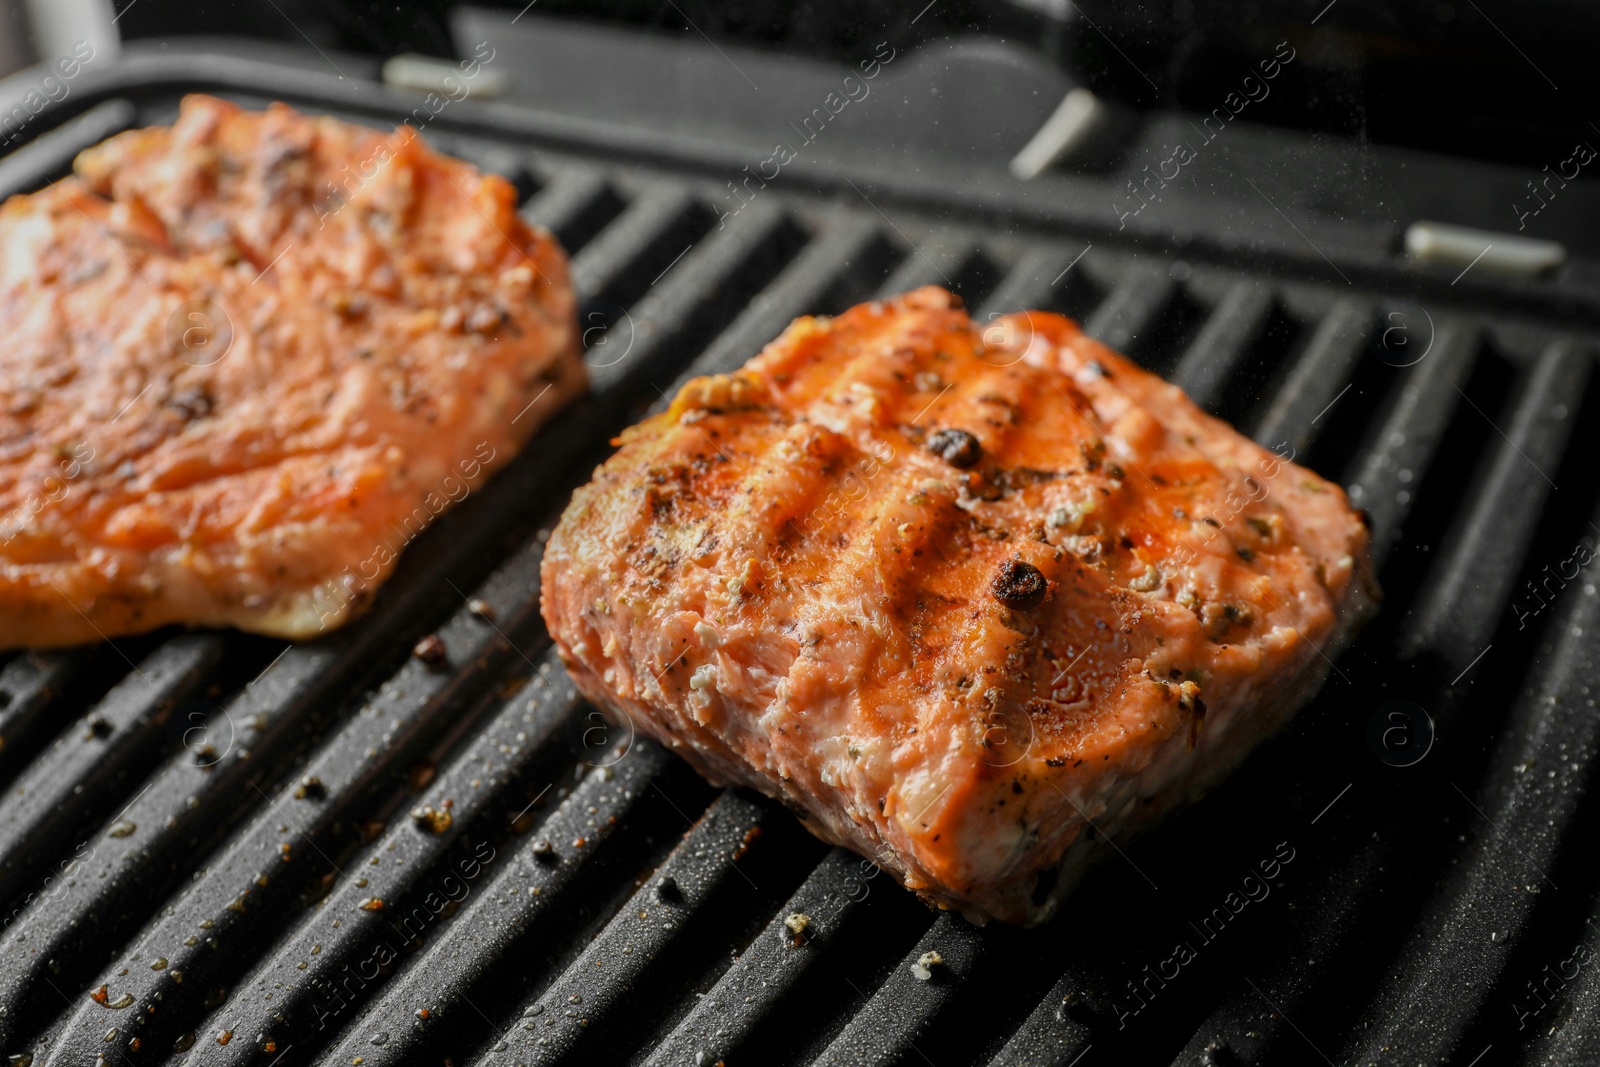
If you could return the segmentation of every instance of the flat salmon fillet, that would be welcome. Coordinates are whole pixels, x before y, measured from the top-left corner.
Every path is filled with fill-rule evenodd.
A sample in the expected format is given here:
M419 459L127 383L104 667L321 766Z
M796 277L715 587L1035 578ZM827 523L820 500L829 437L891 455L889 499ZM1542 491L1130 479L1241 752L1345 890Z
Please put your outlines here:
M510 184L429 150L409 127L387 133L274 106L254 113L213 98L190 96L175 126L129 131L79 155L73 177L0 206L0 522L0 647L67 645L182 622L304 638L339 625L366 603L412 538L517 451L536 427L584 386L567 264L554 239L520 220Z
M738 373L689 381L666 411L623 433L618 451L575 496L549 541L542 577L542 612L578 686L591 701L631 720L719 783L747 784L787 803L818 836L869 856L931 902L982 919L1037 923L1050 915L1108 835L1120 838L1216 780L1314 691L1342 637L1374 600L1367 530L1339 487L1253 443L1057 315L1032 312L979 329L945 290L930 287L828 319L802 318Z

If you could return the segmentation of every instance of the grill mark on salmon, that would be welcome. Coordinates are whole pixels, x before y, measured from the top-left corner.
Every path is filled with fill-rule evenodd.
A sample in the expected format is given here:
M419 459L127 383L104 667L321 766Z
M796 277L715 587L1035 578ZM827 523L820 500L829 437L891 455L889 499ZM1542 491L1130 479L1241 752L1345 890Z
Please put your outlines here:
M800 319L740 372L688 382L668 410L623 433L618 451L578 493L550 539L543 565L542 609L556 643L584 695L664 741L714 781L761 788L803 814L812 832L869 856L935 905L1019 923L1047 919L1105 843L1088 825L1120 839L1212 784L1313 692L1337 647L1375 598L1364 527L1337 487L1251 442L1058 316L1033 312L985 335L943 290L928 288L827 319Z

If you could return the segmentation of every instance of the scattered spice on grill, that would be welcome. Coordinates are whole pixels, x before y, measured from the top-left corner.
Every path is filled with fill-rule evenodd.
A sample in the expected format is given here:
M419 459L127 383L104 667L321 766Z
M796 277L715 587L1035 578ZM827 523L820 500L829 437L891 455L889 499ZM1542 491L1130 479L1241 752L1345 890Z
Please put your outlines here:
M804 943L804 935L811 922L810 916L803 913L795 912L788 915L784 921L784 925L789 932L789 936L786 941L791 947L798 946Z
M438 666L445 663L447 658L447 651L442 639L435 634L430 634L418 641L413 649L413 655L422 662L430 666Z
M542 839L531 845L531 851L534 856L542 860L554 859L554 845L547 839Z
M943 957L935 950L931 950L922 954L915 963L911 965L911 974L920 981L930 981L933 976L933 968L943 964Z
M308 775L303 777L293 795L295 799L308 799L317 800L324 799L327 795L326 787L316 775Z
M374 897L370 897L363 900L358 906L361 910L370 911L379 911L383 909L385 905L382 899Z
M758 825L750 827L743 836L740 844L732 854L732 859L736 862L743 858L750 847L762 834L762 828Z
M970 468L978 462L982 454L981 444L975 436L969 432L961 429L946 428L936 431L927 438L926 446L930 451L958 469Z
M481 598L472 598L468 603L469 610L476 616L492 624L497 618L495 611L489 603Z
M84 736L84 740L95 739L103 739L111 735L114 729L111 723L103 717L97 715L92 717L88 723L88 728Z
M1035 606L1044 598L1048 585L1042 573L1034 566L1021 560L1013 558L1004 562L997 572L992 584L992 592L997 599L1008 606L1016 608L1029 608Z
M449 811L436 809L429 804L412 809L410 814L413 821L418 827L433 833L442 833L449 829L453 823L453 817Z

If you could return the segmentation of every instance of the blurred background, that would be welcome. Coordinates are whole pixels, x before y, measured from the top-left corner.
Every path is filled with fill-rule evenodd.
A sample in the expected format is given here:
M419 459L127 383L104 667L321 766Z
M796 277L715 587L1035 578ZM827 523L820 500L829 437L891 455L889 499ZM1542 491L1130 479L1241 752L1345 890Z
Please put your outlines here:
M248 39L316 55L460 57L492 31L511 97L555 109L701 134L806 114L832 79L887 37L919 59L892 72L893 104L873 103L830 132L828 152L898 150L977 167L1004 167L1075 86L1095 94L1098 139L1080 139L1053 166L1137 181L1145 164L1161 158L1285 40L1294 56L1260 99L1251 100L1216 159L1177 182L1182 193L1254 199L1237 174L1289 169L1295 188L1276 190L1302 209L1390 226L1428 218L1564 240L1570 253L1593 251L1600 205L1587 189L1563 187L1560 213L1535 212L1535 183L1560 168L1580 142L1600 139L1585 102L1594 100L1598 77L1588 49L1600 29L1600 10L1579 3L1371 2L1367 0L1234 0L1222 3L939 0L895 6L830 0L722 4L699 0L523 0L502 4L425 0L406 4L319 0L247 0L201 3L147 0L7 0L0 37L0 75L59 56L86 39L104 56L121 46L194 47L198 38ZM1485 164L1462 183L1461 160ZM745 93L730 65L761 91Z

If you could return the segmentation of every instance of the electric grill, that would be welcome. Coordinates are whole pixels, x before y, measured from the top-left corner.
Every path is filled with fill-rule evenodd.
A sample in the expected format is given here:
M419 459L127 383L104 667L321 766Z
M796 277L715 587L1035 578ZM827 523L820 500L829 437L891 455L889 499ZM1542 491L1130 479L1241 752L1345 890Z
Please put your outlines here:
M1593 804L1583 803L1600 727L1593 703L1600 601L1585 566L1600 532L1594 349L1600 295L1578 259L1539 279L1417 266L1401 254L1397 234L1329 216L1285 216L1267 196L1216 213L1174 193L1117 227L1115 180L1050 171L1028 183L958 167L909 167L864 152L800 158L737 204L728 191L758 156L722 138L471 98L443 107L422 132L440 147L509 176L572 254L593 388L500 473L416 540L368 614L345 630L300 646L232 633L170 631L76 650L12 654L0 664L0 1049L16 1064L534 1064L1588 1063L1600 1059ZM1338 660L1316 701L1200 805L1118 849L1046 928L984 928L928 910L864 859L819 843L776 803L711 787L625 723L608 722L573 693L537 614L538 560L550 525L616 433L691 375L733 369L792 319L929 282L954 288L985 322L995 313L1038 307L1068 313L1261 441L1343 482L1369 515L1386 598L1382 614ZM169 120L192 89L388 124L411 116L421 94L383 86L374 63L340 55L337 68L213 49L131 48L114 67L89 70L0 168L4 194L37 188L67 171L73 152L124 128ZM442 639L443 663L410 655L427 634ZM924 981L912 968L930 950L943 958Z

